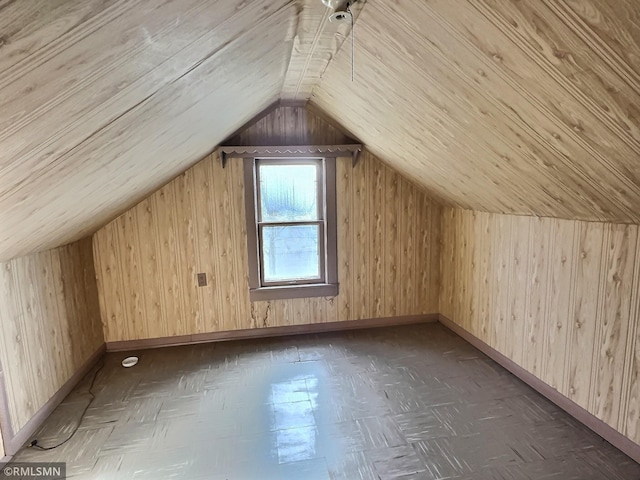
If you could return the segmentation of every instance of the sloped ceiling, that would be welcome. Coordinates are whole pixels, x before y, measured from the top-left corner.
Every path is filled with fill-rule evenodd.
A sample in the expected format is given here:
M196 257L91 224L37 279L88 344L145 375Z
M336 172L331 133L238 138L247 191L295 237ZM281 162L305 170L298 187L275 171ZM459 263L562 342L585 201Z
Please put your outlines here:
M350 83L350 51L344 47L328 67L310 102L335 117L379 156L450 204L470 209L584 219L640 223L640 4L635 0L427 0L368 0L356 24L356 82Z
M279 98L290 55L298 8L295 2L280 0L256 0L249 2L188 0L26 1L0 3L0 260L65 243L92 232L126 208L190 166L250 118Z
M94 231L192 165L249 120L279 99L305 102L349 30L349 26L327 24L327 10L319 0L25 0L0 0L0 261L73 241Z
M632 0L459 0L372 0L356 2L355 82L350 82L351 49L340 47L349 34L349 26L329 23L321 0L21 0L0 0L0 261L73 241L95 230L186 169L266 107L281 99L305 102L311 96L312 106L329 114L388 163L427 188L445 203L481 210L640 223L640 132L638 116L640 96L640 7Z

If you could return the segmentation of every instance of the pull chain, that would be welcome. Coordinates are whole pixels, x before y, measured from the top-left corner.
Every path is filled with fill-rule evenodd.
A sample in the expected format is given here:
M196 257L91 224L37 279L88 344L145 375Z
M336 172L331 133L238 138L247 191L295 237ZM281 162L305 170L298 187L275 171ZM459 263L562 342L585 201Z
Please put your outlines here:
M354 35L354 16L350 8L350 4L347 4L347 11L350 15L351 19L351 80L353 83L354 79L354 44L355 40Z

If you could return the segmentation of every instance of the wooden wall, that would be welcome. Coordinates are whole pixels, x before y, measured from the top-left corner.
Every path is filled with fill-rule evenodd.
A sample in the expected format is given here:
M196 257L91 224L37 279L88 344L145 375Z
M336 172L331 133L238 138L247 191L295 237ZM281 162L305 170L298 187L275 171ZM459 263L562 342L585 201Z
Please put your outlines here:
M423 192L368 153L364 153L356 168L352 168L350 159L339 159L337 165L339 278L340 293L337 297L250 302L248 294L248 272L242 162L232 158L224 170L216 157L210 156L94 234L94 252L106 342L230 330L437 312L438 300L440 208ZM287 107L277 109L235 138L233 142L246 144L343 143L346 137L319 117L302 108ZM196 275L199 271L208 274L209 285L197 288Z
M635 442L640 444L640 345L637 340L640 269L639 226L481 213L455 209L445 209L443 213L442 281L440 312Z
M10 419L14 432L19 431L31 418L96 351L103 343L93 261L91 239L85 239L69 245L24 257L16 258L0 266L0 361L4 369L6 391Z

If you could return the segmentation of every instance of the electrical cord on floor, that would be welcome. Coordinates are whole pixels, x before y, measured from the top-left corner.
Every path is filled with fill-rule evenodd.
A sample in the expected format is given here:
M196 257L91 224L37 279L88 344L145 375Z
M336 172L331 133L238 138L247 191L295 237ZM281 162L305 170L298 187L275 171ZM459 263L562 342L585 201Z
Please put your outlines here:
M84 409L72 433L63 441L57 444L52 446L46 447L39 445L37 439L32 440L30 444L30 448L35 448L43 451L47 451L55 449L65 444L71 440L75 435L79 429L86 414L95 399L95 395L93 392L93 388L99 373L103 369L104 365L104 359L101 364L95 372L89 387L88 393L90 394L90 399L88 403Z

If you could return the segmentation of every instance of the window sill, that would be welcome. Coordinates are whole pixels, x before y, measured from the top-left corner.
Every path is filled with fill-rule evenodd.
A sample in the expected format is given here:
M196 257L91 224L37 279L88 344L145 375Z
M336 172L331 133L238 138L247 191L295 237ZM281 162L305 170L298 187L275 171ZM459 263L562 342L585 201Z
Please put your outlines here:
M284 286L272 287L265 287L254 289L250 289L250 302L284 299L323 297L334 297L338 295L339 289L339 284L311 284L307 285Z

